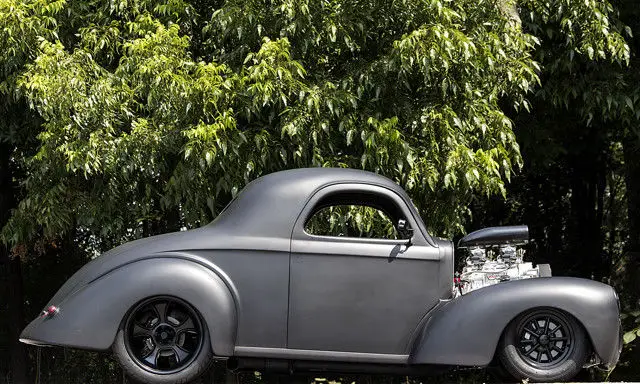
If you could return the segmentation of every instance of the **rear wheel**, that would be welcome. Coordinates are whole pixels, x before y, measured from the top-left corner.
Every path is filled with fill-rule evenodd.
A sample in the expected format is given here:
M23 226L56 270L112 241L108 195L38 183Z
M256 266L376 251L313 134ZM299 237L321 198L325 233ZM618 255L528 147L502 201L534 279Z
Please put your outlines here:
M589 345L585 332L582 327L573 317L555 309L535 309L519 316L509 324L501 340L498 351L498 357L504 368L517 379L521 380L528 379L535 382L546 381L558 381L569 380L579 372L587 360L589 352Z
M123 322L117 336L113 347L114 353L125 371L132 378L142 382L155 384L174 383L184 383L190 381L204 373L212 361L212 355L207 328L196 310L186 302L173 297L155 297L143 301L134 307Z

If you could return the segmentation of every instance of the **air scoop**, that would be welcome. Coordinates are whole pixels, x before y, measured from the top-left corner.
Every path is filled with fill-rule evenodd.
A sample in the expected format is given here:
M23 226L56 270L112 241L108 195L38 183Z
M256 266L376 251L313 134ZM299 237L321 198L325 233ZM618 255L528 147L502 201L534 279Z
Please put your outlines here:
M529 233L528 226L524 225L517 226L504 226L484 228L473 232L463 237L458 243L458 247L468 247L494 245L505 244L519 244L527 242L529 239Z

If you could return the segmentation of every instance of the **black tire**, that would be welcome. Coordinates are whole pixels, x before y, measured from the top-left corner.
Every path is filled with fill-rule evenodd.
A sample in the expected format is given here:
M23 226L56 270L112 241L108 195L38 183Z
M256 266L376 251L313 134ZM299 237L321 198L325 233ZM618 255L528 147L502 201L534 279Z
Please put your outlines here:
M583 367L589 356L590 350L587 336L582 326L571 316L559 310L547 308L539 308L521 314L508 325L500 341L497 352L500 363L513 377L519 380L527 379L533 382L545 382L564 381L573 378Z
M151 298L141 302L132 308L123 320L112 348L113 352L128 377L138 382L153 384L180 384L189 382L205 373L213 360L213 356L207 327L199 314L191 305L177 298L164 296Z
M542 277L551 277L552 275L550 264L538 264L539 276Z

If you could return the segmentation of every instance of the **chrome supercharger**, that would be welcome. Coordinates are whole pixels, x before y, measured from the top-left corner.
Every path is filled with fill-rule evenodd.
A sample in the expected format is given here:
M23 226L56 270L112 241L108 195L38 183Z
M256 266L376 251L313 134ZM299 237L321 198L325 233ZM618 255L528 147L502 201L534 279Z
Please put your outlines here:
M548 264L542 264L534 266L532 262L524 262L525 251L524 247L529 241L528 226L510 226L508 227L492 227L473 232L461 239L458 245L459 252L465 255L462 270L456 273L454 279L453 296L456 297L481 288L503 282L517 280L551 276L551 271Z

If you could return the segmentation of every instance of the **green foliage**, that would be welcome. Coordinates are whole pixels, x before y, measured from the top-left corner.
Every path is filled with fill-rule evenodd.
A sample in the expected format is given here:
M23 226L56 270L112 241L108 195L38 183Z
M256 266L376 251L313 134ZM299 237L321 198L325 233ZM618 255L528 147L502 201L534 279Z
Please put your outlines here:
M3 233L3 240L19 244L43 230L46 236L56 236L78 226L101 236L132 236L170 212L177 212L178 226L198 226L211 219L247 182L265 173L293 167L326 166L362 168L387 175L406 187L431 228L441 234L461 231L473 195L505 195L505 183L522 163L510 120L504 112L504 105L528 109L527 93L539 83L540 66L533 59L540 38L522 29L507 0L498 7L486 0L374 1L227 1L210 8L175 0L165 3L148 0L87 3L76 1L43 4L22 0L3 0L2 7L19 10L3 21L5 36L16 36L26 29L27 39L3 39L6 68L18 73L15 94L28 103L43 121L37 153L20 160L29 172L23 184L25 195ZM577 54L596 59L628 60L628 49L611 19L611 6L599 2L522 1L529 26L561 23L559 34Z
M523 16L523 24L525 29L540 37L541 44L536 51L535 57L544 67L545 77L543 85L536 95L541 99L557 107L574 109L584 121L590 123L594 118L607 120L618 119L623 120L628 127L640 117L640 109L636 106L640 96L636 88L624 76L631 57L630 49L623 36L631 37L631 29L619 21L617 12L609 1L562 0L541 3L524 1L531 12Z
M337 205L324 208L314 214L311 218L305 225L305 231L313 235L332 236L358 237L363 238L396 239L400 238L394 225L390 219L383 211L367 206L362 205L358 206L354 205Z
M2 0L0 4L0 50L0 61L2 70L0 77L3 92L7 91L7 85L5 81L25 64L28 60L33 59L39 42L43 39L56 39L57 21L55 17L68 3L64 0L53 1L36 0L24 1Z
M621 315L622 318L629 321L632 325L630 330L626 331L623 336L624 344L628 344L632 342L637 338L640 337L640 311L632 311L634 312L626 313Z

